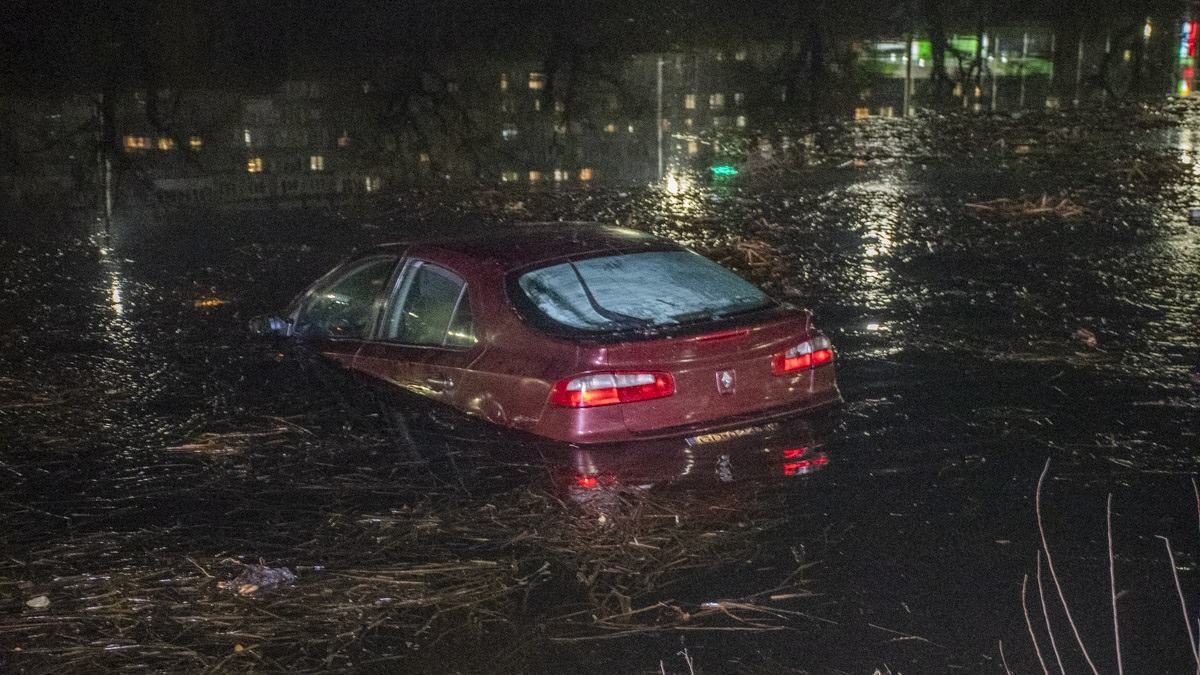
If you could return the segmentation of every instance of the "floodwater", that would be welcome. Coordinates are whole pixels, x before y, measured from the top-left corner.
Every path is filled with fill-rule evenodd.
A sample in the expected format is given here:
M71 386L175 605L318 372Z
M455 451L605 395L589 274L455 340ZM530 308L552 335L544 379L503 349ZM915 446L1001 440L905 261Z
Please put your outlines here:
M1117 671L1117 642L1129 672L1191 672L1200 595L1197 463L1200 399L1190 375L1200 360L1200 228L1187 223L1187 207L1200 204L1200 110L1184 107L1012 118L930 117L821 128L801 152L779 153L726 184L675 175L662 186L528 191L413 191L335 212L122 217L108 239L67 221L8 216L0 257L0 671L21 672L116 670L355 670L393 672L897 673L1004 672L1058 671L1052 638L1067 672ZM845 405L835 414L691 452L679 447L593 457L527 442L368 388L291 347L253 342L242 328L249 317L276 309L355 246L420 234L432 222L482 229L507 220L590 219L648 229L726 260L772 291L808 304L837 346ZM256 564L291 569L297 579L272 588L221 587ZM1043 558L1035 506L1036 485L1049 459L1040 505L1046 542L1077 630L1073 630ZM787 474L764 450L800 449L823 460ZM1105 515L1110 493L1119 637L1114 634ZM1003 199L1029 200L1042 214L1019 217Z

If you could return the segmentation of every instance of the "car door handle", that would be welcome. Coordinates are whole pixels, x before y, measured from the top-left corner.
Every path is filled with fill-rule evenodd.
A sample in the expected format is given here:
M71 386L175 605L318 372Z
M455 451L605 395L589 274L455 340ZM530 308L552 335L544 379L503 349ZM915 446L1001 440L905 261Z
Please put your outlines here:
M425 382L433 388L439 390L445 390L452 389L455 385L454 381L448 378L430 377L425 379Z

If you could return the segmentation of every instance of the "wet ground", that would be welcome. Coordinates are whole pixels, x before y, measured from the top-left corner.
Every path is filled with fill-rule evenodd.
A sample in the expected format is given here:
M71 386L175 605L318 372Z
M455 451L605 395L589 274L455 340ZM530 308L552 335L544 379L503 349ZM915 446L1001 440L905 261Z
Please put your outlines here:
M0 669L7 671L343 669L422 672L927 673L1040 671L1039 654L1056 671L1052 638L1068 672L1117 671L1104 509L1110 493L1121 652L1129 672L1191 672L1200 593L1197 463L1200 400L1189 375L1200 360L1200 227L1187 224L1187 207L1200 204L1200 112L1184 108L1044 117L889 120L819 130L803 152L780 153L725 184L679 176L663 187L520 192L414 190L332 213L180 214L166 218L124 216L107 240L77 223L9 215L0 247ZM845 404L835 419L775 429L769 443L827 458L790 476L753 460L754 442L733 442L699 454L688 479L581 468L579 456L530 444L369 389L287 347L252 342L243 332L246 318L275 309L355 246L420 234L428 222L481 229L502 221L578 218L615 222L658 232L725 260L775 292L808 304L838 347ZM1073 631L1043 559L1039 600L1036 487L1049 459L1041 503L1046 541L1078 631ZM258 563L296 573L290 584L244 577ZM673 466L678 449L656 450L657 466ZM1188 609L1181 612L1170 553ZM1022 609L1022 581L1036 645Z

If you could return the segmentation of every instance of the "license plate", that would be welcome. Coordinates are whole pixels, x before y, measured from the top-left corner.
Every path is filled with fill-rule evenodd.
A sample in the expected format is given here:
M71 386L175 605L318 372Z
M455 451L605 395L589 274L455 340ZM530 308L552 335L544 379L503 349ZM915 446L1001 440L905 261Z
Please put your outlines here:
M685 438L685 441L689 447L719 443L745 437L758 435L779 429L779 422L767 424L699 435Z

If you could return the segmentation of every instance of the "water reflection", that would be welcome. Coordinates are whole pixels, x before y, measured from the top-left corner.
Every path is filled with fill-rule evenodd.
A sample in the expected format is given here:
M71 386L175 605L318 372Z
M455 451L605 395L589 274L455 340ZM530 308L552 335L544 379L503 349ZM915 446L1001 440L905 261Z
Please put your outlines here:
M97 247L103 283L106 287L111 316L104 320L104 332L112 343L127 343L132 337L132 327L126 318L126 282L122 268L122 263L105 236Z
M691 174L679 171L672 171L665 176L661 185L661 202L660 207L663 212L675 216L689 216L694 217L700 215L704 209L703 190L698 186L696 178Z
M732 489L741 484L784 483L823 471L832 459L826 447L837 426L839 412L834 409L690 436L581 447L557 443L494 427L452 411L442 409L405 393L392 392L373 384L372 404L379 407L378 419L389 420L388 432L395 444L407 447L406 454L436 463L451 455L474 458L479 462L531 469L530 475L550 478L546 487L573 502L593 506L624 495L678 488L693 489ZM464 469L459 461L455 471Z

